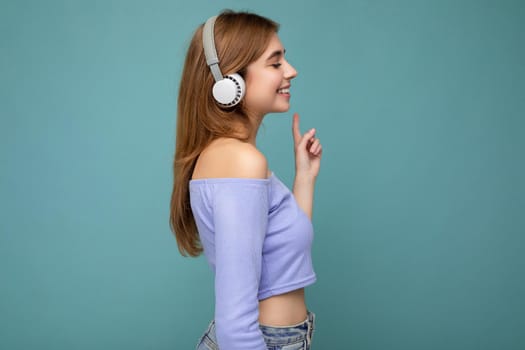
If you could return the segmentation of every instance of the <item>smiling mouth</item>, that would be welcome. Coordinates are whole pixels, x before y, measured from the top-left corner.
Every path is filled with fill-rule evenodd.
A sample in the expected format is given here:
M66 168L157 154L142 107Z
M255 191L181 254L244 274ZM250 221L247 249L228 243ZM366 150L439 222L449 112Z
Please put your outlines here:
M283 89L279 89L278 88L277 93L282 94L288 94L290 93L290 89L288 88L281 88Z

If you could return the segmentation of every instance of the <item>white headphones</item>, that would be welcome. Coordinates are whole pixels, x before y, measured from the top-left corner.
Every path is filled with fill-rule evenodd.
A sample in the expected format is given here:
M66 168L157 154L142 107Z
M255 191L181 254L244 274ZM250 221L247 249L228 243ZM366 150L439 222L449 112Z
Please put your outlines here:
M216 50L214 40L214 26L217 16L213 16L207 20L204 26L202 34L203 46L207 64L209 66L215 81L212 92L214 98L218 103L224 107L232 107L238 104L244 96L246 88L244 80L238 73L223 76L218 65L219 61Z

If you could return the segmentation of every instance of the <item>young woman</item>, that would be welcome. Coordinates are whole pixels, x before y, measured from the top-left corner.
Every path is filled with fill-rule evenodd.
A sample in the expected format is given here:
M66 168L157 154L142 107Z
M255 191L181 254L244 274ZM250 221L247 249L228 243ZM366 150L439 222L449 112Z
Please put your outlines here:
M257 14L227 11L211 18L195 32L187 53L179 90L173 191L171 201L170 223L182 255L197 256L203 251L215 275L215 316L197 345L197 349L247 350L258 349L310 349L315 315L306 308L304 288L316 281L311 259L313 232L311 220L314 185L319 171L322 148L313 128L302 135L299 130L299 116L294 113L292 125L295 153L296 174L292 193L269 168L267 158L256 148L256 135L263 118L268 113L289 111L291 81L298 74L285 58L285 50L277 34L278 24Z

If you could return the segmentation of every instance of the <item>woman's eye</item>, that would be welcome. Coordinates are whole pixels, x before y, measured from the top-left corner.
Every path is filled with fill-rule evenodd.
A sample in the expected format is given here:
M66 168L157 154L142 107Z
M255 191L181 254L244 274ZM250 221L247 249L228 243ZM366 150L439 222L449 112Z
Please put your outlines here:
M281 63L276 63L271 65L275 68L279 68L281 65Z

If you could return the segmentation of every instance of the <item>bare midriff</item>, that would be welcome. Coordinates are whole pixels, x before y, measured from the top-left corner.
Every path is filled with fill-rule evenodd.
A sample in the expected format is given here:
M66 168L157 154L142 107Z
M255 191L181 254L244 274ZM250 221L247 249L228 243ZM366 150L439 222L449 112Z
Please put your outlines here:
M280 327L298 324L305 321L307 317L307 308L305 302L304 289L302 288L286 293L270 297L259 302L259 324L269 326L278 326Z

